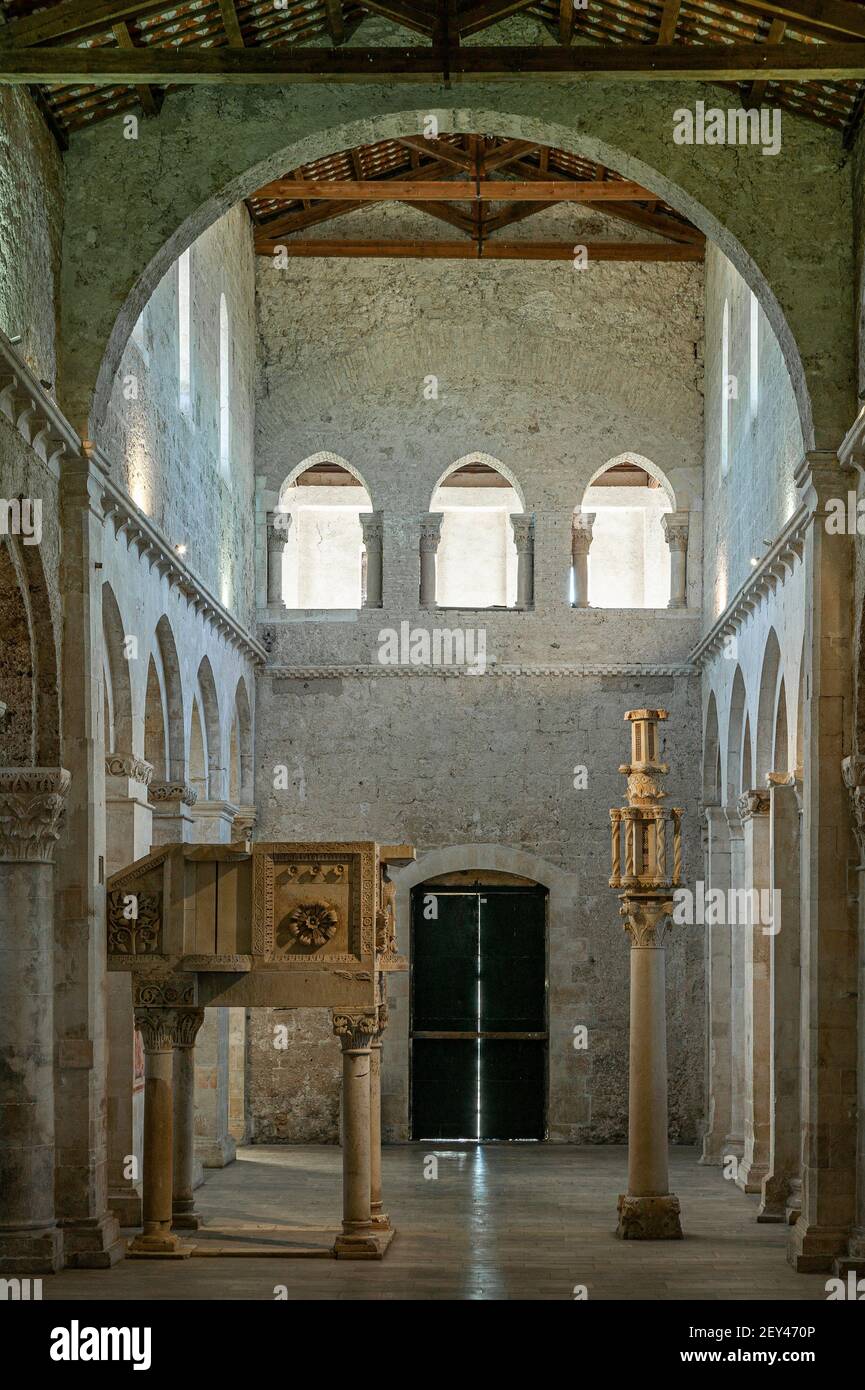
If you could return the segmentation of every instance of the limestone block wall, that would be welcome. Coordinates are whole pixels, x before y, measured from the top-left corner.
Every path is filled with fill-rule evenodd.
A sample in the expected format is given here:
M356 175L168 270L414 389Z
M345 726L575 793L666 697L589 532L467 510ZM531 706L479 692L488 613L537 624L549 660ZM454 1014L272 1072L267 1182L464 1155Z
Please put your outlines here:
M508 869L517 854L520 869L550 888L549 961L549 1130L551 1139L619 1142L626 1136L628 951L615 896L609 888L609 806L621 803L624 781L616 769L629 750L623 713L634 705L664 705L671 713L665 731L672 803L686 807L686 863L698 860L699 687L695 677L444 676L428 673L393 677L339 676L314 680L262 677L258 686L256 771L259 833L263 839L373 838L414 843L420 859L438 849L449 854L451 867ZM252 1011L248 1102L254 1141L337 1140L340 1055L325 1011L304 1010L292 1015ZM675 929L667 951L672 1136L688 1143L699 1133L702 1099L702 940L699 927ZM408 976L390 979L391 1019L384 1052L384 1124L392 1140L408 1135ZM291 1044L282 1051L273 1044L275 1022L288 1023ZM573 1028L582 1023L590 1030L587 1052L573 1050ZM400 946L410 950L405 895L400 912ZM274 768L288 768L288 789L274 789ZM586 788L574 787L576 768L586 768ZM433 854L429 873L442 872Z
M705 405L704 556L704 602L707 628L715 622L750 571L752 557L760 560L798 504L793 473L803 454L802 436L792 387L779 345L761 309L758 313L758 400L751 402L751 292L736 270L713 244L707 244L705 319ZM729 393L729 466L725 476L721 458L721 419L723 404L723 326L725 301L729 312Z
M53 391L56 378L55 342L64 197L61 155L36 106L24 88L4 86L0 91L0 326L12 339L20 335L19 352L34 372Z
M114 384L107 419L98 441L117 469L116 476L143 511L163 529L173 544L186 547L184 558L223 604L243 622L250 622L253 599L251 521L253 506L253 444L255 333L251 227L245 207L241 203L208 229L191 248L192 400L188 413L179 408L177 266L173 266L154 292L133 335L128 340ZM228 313L230 362L230 463L227 471L220 467L219 405L220 296L224 294Z

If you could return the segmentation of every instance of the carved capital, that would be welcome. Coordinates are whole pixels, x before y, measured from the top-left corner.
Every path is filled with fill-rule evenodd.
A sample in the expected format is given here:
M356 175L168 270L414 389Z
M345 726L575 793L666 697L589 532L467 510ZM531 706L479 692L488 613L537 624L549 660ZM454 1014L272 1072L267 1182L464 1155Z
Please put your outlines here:
M674 512L663 514L661 518L662 526L668 546L671 551L687 552L689 525L689 512L684 512Z
M105 756L105 775L125 778L149 787L151 783L154 770L153 766L144 760L132 754L111 753Z
M194 1045L197 1034L204 1020L204 1010L200 1008L136 1007L134 1013L135 1025L142 1035L145 1052L170 1052L176 1047L190 1047Z
M70 772L60 768L17 767L0 769L0 860L50 863L63 825L65 804L71 780Z
M359 519L363 534L363 541L368 550L372 547L381 547L383 542L383 511L373 511L368 513L359 513Z
M440 541L443 513L428 513L421 519L420 542L420 549L422 553L436 553Z
M673 904L671 899L664 897L651 898L645 897L634 897L625 893L621 898L622 905L620 909L625 931L630 935L632 948L651 949L662 948L671 923Z
M535 518L533 514L517 513L509 516L514 542L518 553L529 553L534 550L535 530Z
M160 781L150 782L148 794L150 801L156 804L162 804L175 802L189 806L194 806L198 799L198 793L194 788L182 781Z
M572 532L572 555L588 554L591 546L593 533L593 525L596 518L596 513L576 512L573 517Z
M740 820L744 822L754 816L768 815L770 810L770 798L768 790L756 788L745 791L737 798L737 808Z
M346 1014L333 1012L332 1016L333 1032L339 1039L344 1052L368 1050L378 1030L377 1010L372 1010L359 1013Z
M282 551L287 541L293 518L291 513L277 511L267 513L267 543L268 551Z

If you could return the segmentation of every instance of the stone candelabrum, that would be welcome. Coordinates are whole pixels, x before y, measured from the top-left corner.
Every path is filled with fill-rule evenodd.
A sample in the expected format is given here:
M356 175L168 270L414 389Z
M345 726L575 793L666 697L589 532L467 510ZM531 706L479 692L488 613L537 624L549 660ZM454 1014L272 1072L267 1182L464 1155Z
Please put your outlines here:
M676 1239L682 1236L678 1198L669 1192L667 1113L667 1080L664 941L671 922L672 891L682 883L681 808L665 808L661 780L670 769L659 760L658 723L668 717L664 709L639 709L626 712L625 720L631 722L632 760L618 769L627 776L627 805L611 809L612 888L620 889L621 914L631 941L630 984L629 1113L628 1191L618 1201L618 1235L625 1239Z

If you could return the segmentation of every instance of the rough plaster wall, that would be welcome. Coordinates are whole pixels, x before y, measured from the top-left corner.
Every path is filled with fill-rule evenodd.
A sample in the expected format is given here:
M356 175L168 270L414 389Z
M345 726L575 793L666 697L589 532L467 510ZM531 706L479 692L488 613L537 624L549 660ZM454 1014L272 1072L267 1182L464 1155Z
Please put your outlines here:
M106 425L99 441L133 498L175 544L187 545L185 559L214 594L245 623L251 622L253 607L252 559L254 370L255 338L251 230L246 209L239 205L203 234L191 250L192 353L193 410L190 418L180 410L178 400L178 349L177 276L174 266L158 287L144 312L144 351L133 338L128 341L114 386ZM226 482L219 464L219 304L224 292L229 314L231 353L231 478ZM125 397L137 388L137 400Z
M480 843L520 848L578 876L576 910L550 944L550 1130L552 1138L604 1142L623 1141L626 1134L628 1018L628 947L609 886L609 807L622 802L624 780L616 770L630 748L623 712L633 706L660 705L670 709L666 754L671 766L671 803L686 807L686 867L698 864L699 683L693 678L438 677L433 676L259 681L256 768L260 837L285 840L373 838L392 843L409 840L421 854L433 848ZM293 1016L261 1011L253 1019L249 1095L254 1137L259 1141L337 1140L339 1052L326 1011L304 1010ZM702 1100L702 937L697 927L675 929L668 947L668 1002L672 1136L688 1142L698 1135ZM407 1138L408 1057L404 1043L408 977L392 978L389 991L392 1013L382 1115L389 1138ZM576 1058L572 1029L580 1023L589 1026L589 1053ZM273 1023L287 1022L293 1040L285 1051L273 1047ZM282 763L291 770L288 790L273 790L273 768ZM588 769L588 788L575 790L573 769L580 763ZM401 949L410 947L403 921Z
M790 380L778 343L761 311L759 325L759 400L756 416L751 413L749 397L749 288L724 256L709 243L706 264L706 400L705 404L706 452L704 507L704 604L707 627L714 623L750 571L750 557L761 557L795 509L797 500L793 473L803 454L803 441ZM738 397L731 401L730 462L726 477L722 477L720 440L722 399L722 323L725 298L730 305L729 372L737 381Z
M18 349L36 375L53 390L56 370L55 341L63 211L63 179L60 153L35 105L22 87L0 87L0 327L10 337L22 336Z

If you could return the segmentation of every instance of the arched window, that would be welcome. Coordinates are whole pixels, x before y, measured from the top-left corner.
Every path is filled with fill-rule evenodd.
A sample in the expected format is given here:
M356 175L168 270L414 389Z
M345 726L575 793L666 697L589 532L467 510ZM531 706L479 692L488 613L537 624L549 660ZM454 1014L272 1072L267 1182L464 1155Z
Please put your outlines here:
M675 509L674 501L659 470L639 456L623 456L605 467L591 482L577 511L594 515L588 559L588 602L591 607L612 608L666 608L670 597L671 565L669 548L662 525L662 517Z
M192 408L191 316L191 252L188 248L179 258L177 264L178 353L178 388L180 409L187 414L191 414Z
M345 461L328 454L320 454L304 461L281 488L276 534L285 539L282 553L282 597L286 607L300 609L353 609L362 607L364 546L360 515L372 511L371 498L361 479L351 471Z
M517 552L510 517L524 512L523 502L513 484L498 467L495 460L477 457L459 461L439 482L432 497L430 511L443 516L436 557L436 581L435 596L437 606L479 608L515 606L517 594Z
M723 308L722 329L722 363L720 401L720 460L722 476L726 476L729 468L730 458L730 441L731 401L735 385L730 372L730 311L729 300L725 299Z
M231 424L231 405L230 396L231 380L229 318L225 294L221 293L219 305L219 446L220 470L224 477L230 477Z

